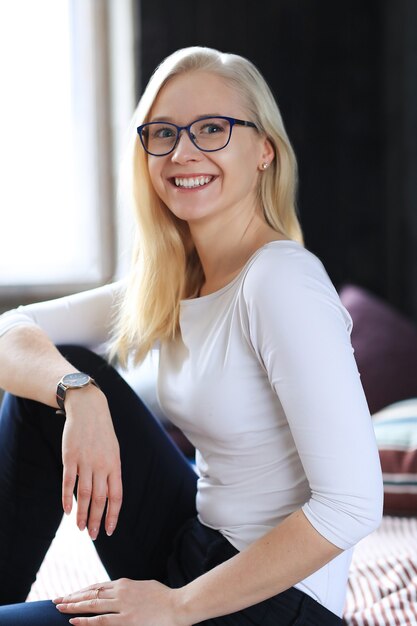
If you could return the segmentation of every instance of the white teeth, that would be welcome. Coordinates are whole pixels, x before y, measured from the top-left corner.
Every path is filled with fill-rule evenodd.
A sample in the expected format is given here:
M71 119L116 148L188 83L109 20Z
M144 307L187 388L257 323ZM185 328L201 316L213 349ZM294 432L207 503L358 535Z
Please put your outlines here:
M199 186L203 186L211 181L213 177L211 176L199 176L201 177L189 178L175 178L175 184L177 187L192 188Z

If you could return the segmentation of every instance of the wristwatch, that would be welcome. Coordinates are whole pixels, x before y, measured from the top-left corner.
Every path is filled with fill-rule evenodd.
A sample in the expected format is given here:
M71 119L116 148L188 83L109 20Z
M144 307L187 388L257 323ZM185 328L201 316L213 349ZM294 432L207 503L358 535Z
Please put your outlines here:
M97 388L98 386L94 379L87 374L79 372L75 372L63 376L58 383L56 393L56 398L59 409L56 413L65 415L65 405L64 405L67 389L79 389L85 387L90 384L94 384Z

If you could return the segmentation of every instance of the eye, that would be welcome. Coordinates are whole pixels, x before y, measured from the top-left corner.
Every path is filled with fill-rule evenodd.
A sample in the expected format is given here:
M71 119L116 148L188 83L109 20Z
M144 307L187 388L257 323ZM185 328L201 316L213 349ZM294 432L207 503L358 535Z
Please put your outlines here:
M221 133L225 131L224 125L220 123L216 122L207 122L209 123L202 124L199 129L199 133L204 134L216 134Z
M227 133L229 129L229 124L228 120L221 118L208 118L200 120L194 123L192 127L192 131L195 135L199 135L201 137L205 137Z
M151 130L151 138L156 139L166 139L174 137L176 133L174 128L166 126L154 126L156 127Z

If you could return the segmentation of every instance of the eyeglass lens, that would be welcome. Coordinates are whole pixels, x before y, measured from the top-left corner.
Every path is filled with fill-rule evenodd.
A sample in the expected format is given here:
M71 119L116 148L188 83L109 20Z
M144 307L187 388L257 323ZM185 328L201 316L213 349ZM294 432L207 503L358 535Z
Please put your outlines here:
M195 145L203 150L212 151L221 149L226 146L230 138L231 128L230 122L226 119L218 118L214 118L199 120L193 123L190 127L191 138ZM176 126L169 123L159 122L154 122L146 125L142 132L142 136L146 149L150 152L156 155L162 155L171 151L177 140L178 131Z

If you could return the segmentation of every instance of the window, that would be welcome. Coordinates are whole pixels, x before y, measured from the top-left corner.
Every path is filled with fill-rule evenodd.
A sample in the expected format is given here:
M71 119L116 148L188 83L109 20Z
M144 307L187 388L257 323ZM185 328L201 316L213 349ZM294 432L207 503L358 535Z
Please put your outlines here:
M0 288L2 295L27 290L56 294L105 282L115 273L118 240L115 233L114 190L114 163L119 161L112 151L112 132L120 132L133 110L133 50L131 30L130 0L36 0L15 0L0 4L0 74L2 82L2 101L0 105L0 157L2 165L2 183L0 187ZM123 84L119 90L111 82L120 55L124 56ZM117 93L125 101L123 106L116 102L112 107L111 96ZM113 108L119 117L116 121L112 114ZM127 68L131 68L131 76L127 79Z

